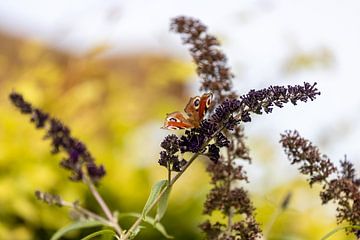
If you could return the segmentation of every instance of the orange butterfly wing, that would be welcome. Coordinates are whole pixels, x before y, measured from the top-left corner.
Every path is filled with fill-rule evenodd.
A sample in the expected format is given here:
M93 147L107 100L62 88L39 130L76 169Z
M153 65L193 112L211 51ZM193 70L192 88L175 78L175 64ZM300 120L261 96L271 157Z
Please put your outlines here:
M198 112L199 116L199 120L201 121L204 117L211 104L212 97L212 93L206 93L202 95L200 99L200 104Z
M200 104L200 99L202 99L198 96L196 96L191 98L187 104L184 109L184 112L189 116L188 120L193 123L197 128L198 126L200 121L201 121L199 117L199 112L198 112Z
M167 114L164 124L162 128L165 129L176 130L189 128L193 128L194 126L189 120L185 118L183 114L180 112L172 112L174 113Z
M197 96L190 99L184 110L186 112L189 117L189 121L192 122L198 128L199 124L204 117L207 111L211 104L212 97L212 93L206 93L201 96L202 97Z
M162 128L165 129L169 129L173 130L184 129L190 128L199 127L201 121L204 117L207 111L210 106L212 98L212 93L206 93L200 96L191 97L184 110L188 117L186 117L180 112L175 112L168 114L165 120L164 124Z

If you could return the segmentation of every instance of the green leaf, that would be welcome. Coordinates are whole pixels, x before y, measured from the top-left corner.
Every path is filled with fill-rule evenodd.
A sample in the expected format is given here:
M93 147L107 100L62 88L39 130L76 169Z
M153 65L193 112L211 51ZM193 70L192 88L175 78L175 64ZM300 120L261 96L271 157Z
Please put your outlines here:
M91 234L90 234L87 236L81 239L82 240L89 240L97 236L104 235L108 235L115 236L117 240L118 239L119 239L114 231L109 229L103 229L105 230L100 230Z
M322 236L321 240L325 240L329 238L331 236L337 232L341 230L352 228L353 229L359 229L360 231L360 225L351 225L349 226L339 227L334 229L327 234L323 237Z
M164 226L160 223L155 221L155 219L151 217L147 216L146 216L144 220L144 222L145 222L151 225L162 234L165 238L170 239L174 238L174 237L168 234ZM121 213L120 215L119 213L119 218L131 217L138 218L142 218L142 214L136 213Z
M51 240L57 240L61 238L62 236L71 231L84 228L88 228L100 226L108 226L104 223L99 221L91 220L87 220L85 221L79 221L66 226L59 229L51 238Z
M130 212L128 213L119 213L118 216L119 219L130 217L137 218L143 216L139 213L134 212Z
M171 187L168 187L165 192L161 197L158 204L157 213L155 217L155 222L159 222L163 217L164 216L168 205L168 201L171 190Z
M169 239L173 239L174 237L168 234L165 228L161 223L157 222L155 224L155 220L153 218L152 224L155 228L156 229L166 238Z
M102 237L98 239L103 240L114 240L114 236L116 240L119 240L119 238L116 234L115 236L107 234L105 234L101 236Z
M131 233L129 237L129 239L134 239L137 235L137 233L138 235L143 227L144 229L144 227L140 225L136 227Z
M142 212L142 217L144 220L146 216L151 209L150 208L150 207L154 202L163 188L167 184L167 180L161 180L157 182L153 185L153 186L150 193L146 203Z

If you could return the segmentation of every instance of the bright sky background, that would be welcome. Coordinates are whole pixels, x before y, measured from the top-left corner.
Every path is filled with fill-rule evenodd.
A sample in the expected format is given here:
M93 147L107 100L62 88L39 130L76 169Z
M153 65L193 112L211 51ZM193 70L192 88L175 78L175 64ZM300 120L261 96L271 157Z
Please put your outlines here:
M246 127L250 142L256 143L256 138L265 135L269 140L270 148L276 148L279 154L273 157L278 162L268 166L296 175L295 167L289 167L278 143L280 133L287 129L295 129L321 147L322 152L327 153L332 160L342 159L346 153L348 159L357 164L357 168L360 172L360 151L359 147L360 131L360 96L359 92L360 70L360 0L228 0L221 1L197 0L157 1L135 0L122 1L108 0L66 0L58 1L36 0L1 0L0 5L0 28L13 33L41 40L52 46L79 54L99 44L108 44L118 53L161 52L190 60L187 50L181 44L178 36L168 31L170 18L180 15L193 16L200 19L209 27L209 31L219 37L223 43L223 48L237 77L236 87L240 93L245 93L253 88L260 88L275 85L300 84L305 81L317 82L322 94L316 101L306 104L300 104L296 107L286 106L287 110L275 109L274 113L267 116L255 117L253 122ZM318 54L323 51L329 52L332 60L329 66L315 66L309 69L288 73L284 73L284 67L289 58L301 53ZM258 166L254 160L254 166L250 173L255 178L266 175L266 170ZM273 178L273 182L280 182L289 176L278 175ZM254 157L261 157L260 153L254 153Z

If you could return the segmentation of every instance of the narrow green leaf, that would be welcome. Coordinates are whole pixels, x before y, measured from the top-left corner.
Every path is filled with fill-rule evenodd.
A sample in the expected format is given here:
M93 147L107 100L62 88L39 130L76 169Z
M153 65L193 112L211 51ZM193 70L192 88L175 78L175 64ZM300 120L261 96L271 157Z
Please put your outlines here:
M86 220L84 221L79 221L63 227L58 230L51 238L51 240L57 240L61 238L62 236L71 231L84 228L88 228L100 226L108 226L102 222L93 220Z
M156 222L154 226L154 224L153 225L155 228L156 229L166 238L169 239L173 239L174 237L168 234L165 228L161 223L157 222L157 224ZM153 221L154 222L155 222L155 220Z
M116 240L120 240L120 238L116 235L105 234L101 236L102 237L98 239L101 240L114 240L114 236Z
M352 228L353 229L359 229L360 231L360 225L352 225L348 226L338 227L334 229L327 234L323 237L322 236L321 240L325 240L329 238L331 236L337 232L341 230Z
M161 180L157 182L153 185L153 186L150 193L146 203L142 212L142 218L144 219L150 210L151 210L150 207L158 196L161 191L166 184L167 184L167 180Z
M129 239L134 239L137 235L137 233L138 235L143 227L144 229L144 227L140 225L136 227L131 233L129 237Z
M118 216L119 219L130 217L137 218L141 216L143 216L139 213L134 212L131 212L127 213L119 213Z
M169 196L171 191L171 187L168 187L165 192L161 197L158 204L157 213L155 217L155 222L159 222L163 217L167 209Z
M115 236L118 240L118 238L116 234L113 230L107 229L103 229L105 230L100 230L91 234L90 234L87 236L81 239L82 240L89 240L97 236L104 235L110 235L114 237Z
M156 222L154 218L148 216L147 215L143 221L151 225L162 234L165 238L170 239L174 238L174 237L168 234L164 226L160 223ZM119 213L119 218L132 217L137 218L142 217L142 214L136 213L121 213L120 215Z

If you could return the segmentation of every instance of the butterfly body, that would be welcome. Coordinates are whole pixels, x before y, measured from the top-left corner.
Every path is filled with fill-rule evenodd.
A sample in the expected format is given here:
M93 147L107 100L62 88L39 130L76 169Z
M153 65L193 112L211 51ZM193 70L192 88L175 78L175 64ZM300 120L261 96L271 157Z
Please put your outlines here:
M184 110L187 116L184 116L184 114L178 111L167 114L164 124L162 128L172 130L186 129L191 128L195 128L199 127L201 121L204 117L207 111L211 104L212 97L212 93L206 93L201 96L192 97L189 101Z

